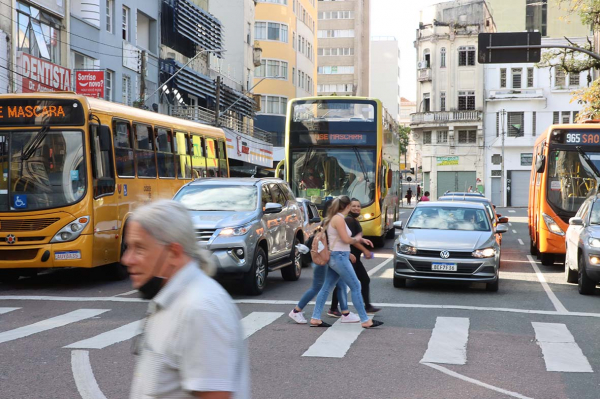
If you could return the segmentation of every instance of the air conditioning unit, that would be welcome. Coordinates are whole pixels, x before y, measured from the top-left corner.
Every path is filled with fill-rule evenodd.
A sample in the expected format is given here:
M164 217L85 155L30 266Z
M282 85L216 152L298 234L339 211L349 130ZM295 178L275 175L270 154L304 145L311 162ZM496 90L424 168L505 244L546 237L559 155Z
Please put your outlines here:
M428 64L427 61L419 61L418 63L418 67L419 69L423 69L428 68Z

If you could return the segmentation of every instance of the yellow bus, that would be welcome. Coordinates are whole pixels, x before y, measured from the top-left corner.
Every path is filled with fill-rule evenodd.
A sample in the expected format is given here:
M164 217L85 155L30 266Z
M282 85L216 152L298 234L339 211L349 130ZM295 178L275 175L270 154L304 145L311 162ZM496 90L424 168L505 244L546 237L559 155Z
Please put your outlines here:
M363 209L359 219L365 236L373 237L377 246L382 246L386 237L394 238L393 222L399 217L399 201L400 181L398 133L384 129L384 108L378 99L351 97L324 97L298 98L288 102L285 143L285 162L279 165L278 170L285 164L285 178L297 197L310 199L320 210L329 198L344 195L360 200Z
M10 282L44 268L105 266L110 277L117 279L127 277L126 269L118 263L124 250L123 237L127 219L133 209L148 201L171 198L182 185L196 177L229 175L225 135L220 129L148 111L69 93L36 93L24 95L14 94L0 95L0 249L0 281Z
M600 124L568 124L566 125L551 125L536 141L534 149L534 160L531 171L528 216L530 239L530 253L539 257L544 265L551 265L565 254L565 236L569 223L569 219L575 215L586 198L597 191L598 171L600 167Z

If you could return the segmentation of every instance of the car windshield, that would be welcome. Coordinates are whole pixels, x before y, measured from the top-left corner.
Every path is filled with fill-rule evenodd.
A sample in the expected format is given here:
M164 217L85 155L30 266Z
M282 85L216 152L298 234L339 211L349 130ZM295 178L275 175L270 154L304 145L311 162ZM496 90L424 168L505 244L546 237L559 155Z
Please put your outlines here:
M0 211L17 211L45 209L61 207L78 202L85 194L87 183L86 166L82 131L60 131L44 128L31 131L5 132L0 133L0 167L2 171L0 178Z
M253 186L240 185L236 186L208 185L193 185L185 188L178 193L174 199L180 202L190 210L197 211L230 211L241 212L254 211L258 205L258 200L257 187Z
M485 198L472 197L464 198L466 197L449 196L445 196L447 197L442 197L437 200L440 201L462 201L471 202L482 203L486 209L489 215L491 220L495 220L495 213L492 206L489 201L489 200Z
M593 205L592 210L590 216L590 224L596 225L600 225L600 201L597 201L593 203Z
M483 209L438 206L436 207L423 207L415 209L407 225L408 228L419 229L452 230L479 231L490 231L490 226L488 222L488 217Z

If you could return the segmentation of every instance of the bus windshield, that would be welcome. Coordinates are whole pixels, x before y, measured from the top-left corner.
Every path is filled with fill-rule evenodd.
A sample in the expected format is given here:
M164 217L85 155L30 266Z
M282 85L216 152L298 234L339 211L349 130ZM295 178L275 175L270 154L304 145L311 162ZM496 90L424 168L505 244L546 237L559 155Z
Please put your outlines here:
M294 103L293 110L293 122L333 121L356 122L373 122L375 117L375 108L372 102L362 101L350 102L346 100L308 100L304 101L298 101Z
M568 217L574 216L589 194L595 192L598 178L580 154L575 150L551 150L549 152L547 182L547 200L559 216ZM586 152L591 161L600 170L600 153L596 152Z
M2 175L0 179L0 211L18 211L47 209L65 206L77 202L84 196L87 183L85 161L83 132L79 130L75 131L51 130L41 128L33 131L24 131L0 132L0 166L2 170Z
M346 195L352 198L357 198L364 207L373 202L375 193L375 176L376 166L375 149L368 149L355 147L351 148L310 147L291 151L291 180L294 193L297 197L306 198L317 204L323 204L327 198L342 195Z

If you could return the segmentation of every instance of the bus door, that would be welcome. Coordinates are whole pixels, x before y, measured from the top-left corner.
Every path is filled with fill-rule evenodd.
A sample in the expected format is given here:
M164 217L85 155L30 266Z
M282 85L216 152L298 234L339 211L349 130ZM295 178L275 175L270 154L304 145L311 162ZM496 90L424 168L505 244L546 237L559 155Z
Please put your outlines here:
M109 126L94 124L90 124L90 145L92 168L93 221L94 225L93 266L115 262L119 259L118 247L114 241L120 240L117 201L115 194L115 176L111 136Z

